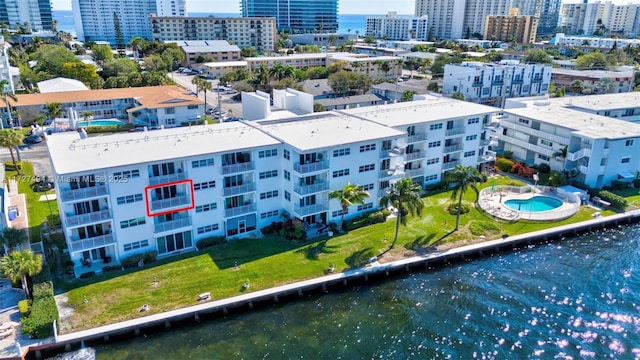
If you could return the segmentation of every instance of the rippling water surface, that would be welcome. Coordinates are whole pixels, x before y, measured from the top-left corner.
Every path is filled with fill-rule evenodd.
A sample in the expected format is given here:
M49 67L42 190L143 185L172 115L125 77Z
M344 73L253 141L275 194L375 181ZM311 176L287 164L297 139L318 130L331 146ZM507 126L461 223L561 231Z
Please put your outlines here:
M450 266L340 293L290 303L170 331L94 348L97 359L152 359L313 358L340 359L368 358L403 359L407 358L496 359L539 358L549 359L606 358L640 359L640 227L635 226L599 232L547 245L542 245Z

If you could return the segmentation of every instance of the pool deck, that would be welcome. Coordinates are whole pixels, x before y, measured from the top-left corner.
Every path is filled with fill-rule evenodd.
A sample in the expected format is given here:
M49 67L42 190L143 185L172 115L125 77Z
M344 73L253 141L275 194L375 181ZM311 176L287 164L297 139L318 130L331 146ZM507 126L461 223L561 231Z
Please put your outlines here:
M482 195L483 204L481 208L488 213L497 218L510 221L514 221L519 219L530 220L560 220L569 217L574 214L577 210L574 205L566 202L561 197L555 196L553 192L527 192L523 193L513 192L502 189L495 189L497 191ZM522 209L521 211L513 209L505 205L505 202L509 200L525 200L536 196L545 196L562 201L562 206L551 210L532 212Z

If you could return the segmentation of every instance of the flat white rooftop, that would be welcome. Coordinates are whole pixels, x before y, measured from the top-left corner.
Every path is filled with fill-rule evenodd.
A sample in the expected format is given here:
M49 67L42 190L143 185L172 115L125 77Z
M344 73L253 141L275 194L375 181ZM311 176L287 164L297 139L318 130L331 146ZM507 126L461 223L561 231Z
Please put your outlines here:
M355 143L404 136L403 132L354 117L332 112L326 112L317 114L299 117L295 119L275 121L264 120L255 122L259 128L301 151L306 151Z
M626 93L621 93L568 97L554 98L550 100L551 102L571 106L598 111L621 109L625 109L635 107L640 107L640 92L630 92Z
M449 119L464 118L471 116L489 114L496 112L496 108L478 104L447 98L430 99L407 102L350 109L341 111L341 113L357 116L390 127L399 127L428 122L433 121L440 121Z
M79 133L71 132L55 134L48 137L47 144L54 169L57 174L71 174L80 172L181 158L253 148L263 146L278 145L279 141L268 135L252 127L240 122L233 122L213 125L207 125L166 129L143 132L127 133L92 137L81 139Z

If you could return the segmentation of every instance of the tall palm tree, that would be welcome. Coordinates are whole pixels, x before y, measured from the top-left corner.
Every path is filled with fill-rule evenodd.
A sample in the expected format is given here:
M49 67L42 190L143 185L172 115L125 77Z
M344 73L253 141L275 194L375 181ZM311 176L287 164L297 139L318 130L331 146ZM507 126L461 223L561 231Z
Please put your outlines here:
M47 117L51 120L53 124L54 131L55 133L56 126L55 119L60 116L61 116L63 112L61 107L59 103L55 102L50 102L52 103L46 103L44 108L44 112Z
M31 277L41 272L42 268L42 256L39 254L35 254L29 249L24 249L22 250L15 250L0 258L0 272L3 276L9 278L14 283L21 282L27 298L32 298L32 295L30 283Z
M0 80L0 91L2 94L8 116L8 122L11 127L13 127L13 121L11 111L11 107L8 98L10 98L16 102L18 101L17 96L12 92L10 88L10 84L8 80ZM0 119L0 129L4 129L4 121Z
M379 66L379 70L383 71L385 75L386 78L388 73L392 68L392 67L389 61L385 60L383 61L381 61Z
M206 80L202 79L202 80L199 85L200 86L200 90L204 92L204 108L205 114L203 114L203 120L205 119L207 104L207 92L213 90L213 86L212 83Z
M366 198L370 197L370 194L366 191L359 185L348 183L340 190L335 190L329 193L329 199L334 199L339 200L342 210L341 221L340 228L344 229L344 217L348 210L348 207L356 204L363 205Z
M404 178L395 183L388 193L381 198L379 205L385 207L391 204L398 210L394 238L390 248L394 248L398 237L400 223L406 226L406 216L410 214L420 216L424 207L424 204L421 197L422 190L421 186L409 178Z
M86 123L86 128L89 128L90 126L90 121L94 114L90 111L85 111L81 114L83 118L85 123Z
M445 182L449 184L456 184L450 199L455 200L458 198L458 204L457 209L456 222L454 231L457 231L459 227L459 222L461 211L462 201L463 195L469 187L473 188L477 193L477 189L475 185L480 179L480 175L478 171L475 167L471 166L456 165L454 169L449 172L445 175Z
M5 147L9 149L13 164L19 175L20 173L20 169L17 164L14 154L14 148L19 145L23 143L24 135L20 132L16 131L12 129L2 129L0 132L0 146Z
M568 145L565 145L565 146L552 154L553 157L558 157L562 158L563 162L563 171L565 170L566 160L568 153Z
M260 64L260 66L254 69L253 70L255 78L259 86L262 86L262 88L266 87L269 81L269 70L264 64Z

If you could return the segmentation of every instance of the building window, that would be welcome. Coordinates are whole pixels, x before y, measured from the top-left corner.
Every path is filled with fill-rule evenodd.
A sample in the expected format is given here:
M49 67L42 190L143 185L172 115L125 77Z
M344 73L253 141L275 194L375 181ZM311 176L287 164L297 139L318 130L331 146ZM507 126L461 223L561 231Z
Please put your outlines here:
M551 147L553 146L553 143L547 140L542 139L541 138L540 143L543 145Z
M278 190L273 190L275 191L270 191L262 193L260 193L260 199L263 200L265 199L278 197Z
M113 175L114 180L122 180L131 178L135 178L140 176L140 174L139 170L129 170L131 171L114 172Z
M538 154L537 156L539 160L540 159L544 161L548 161L551 159L547 156L542 154Z
M334 150L333 152L333 157L340 157L350 155L350 148L345 148L343 149Z
M123 245L123 250L125 251L129 251L137 249L142 248L149 246L149 244L148 240L140 240L142 241L138 241L129 243Z
M201 234L211 232L219 229L219 225L217 224L211 224L202 227L198 227L197 230L197 234Z
M372 183L368 184L366 184L363 186L363 190L366 191L373 190L375 185Z
M139 202L143 200L143 196L140 192L140 194L129 195L120 197L117 198L117 204L120 205L132 203L137 202Z
M358 205L357 207L357 211L367 210L368 209L372 209L373 207L373 203L367 203L363 205Z
M165 114L169 115L171 114L175 114L175 108L171 107L172 108L165 108Z
M198 168L202 167L213 166L214 164L214 158L207 158L209 159L205 159L192 161L192 168Z
M266 212L260 214L261 219L265 219L267 218L274 217L278 216L279 212L278 210L275 210Z
M442 146L441 145L441 141L434 141L436 142L432 142L428 143L428 148L433 148Z
M626 146L632 146L634 141L633 139L628 139L630 140L626 140L625 145Z
M207 204L196 206L195 208L195 212L197 213L211 211L217 209L217 203L209 203L211 204Z
M198 109L198 105L188 105L187 108L189 110L191 110Z
M332 175L333 179L334 178L345 176L348 176L350 172L350 170L348 169L341 169L343 170L334 171Z
M464 157L470 157L475 156L476 152L475 150L473 151L468 151L463 153Z
M290 172L286 170L284 170L284 178L288 181L290 181Z
M195 191L200 190L202 190L215 187L215 181L211 181L207 182L199 183L193 185Z
M472 119L468 119L467 124L469 125L474 124L478 124L479 122L479 118L470 118Z
M332 216L333 218L340 217L343 215L343 211L342 210L332 211ZM345 215L348 214L348 208L347 211L344 212Z
M380 190L384 189L389 188L390 184L388 180L384 180L379 183L379 188Z
M530 120L521 118L520 119L519 117L518 122L524 124L528 124L526 125L530 124Z
M278 171L276 170L270 170L272 171L268 171L259 173L259 179L265 179L275 177L279 176L278 175Z
M621 163L628 163L630 162L630 158L628 157L623 158L621 159Z
M430 165L434 164L439 163L440 158L431 158L433 159L428 159L426 164L429 165Z
M141 217L137 218L123 221L120 222L120 226L122 230L123 229L136 226L143 225L147 222L145 217Z
M375 170L375 164L369 164L367 165L361 166L359 167L359 171L360 173L365 172L371 171Z
M260 151L258 152L258 156L259 158L272 157L277 156L277 149L270 149L272 150L268 150Z
M469 141L476 140L477 138L477 134L473 134L475 135L469 135L465 137L465 141Z
M432 174L434 175L429 175L425 177L425 182L437 180L438 179L438 175L436 174Z
M290 153L289 151L285 149L284 151L283 149L283 157L288 160L290 160Z
M367 144L369 145L364 145L360 146L360 152L375 151L376 149L376 144Z
M285 200L290 201L291 201L291 196L289 192L288 191L284 191L284 196Z
M443 128L443 124L441 123L437 123L435 124L431 124L429 129L432 130L439 130Z

